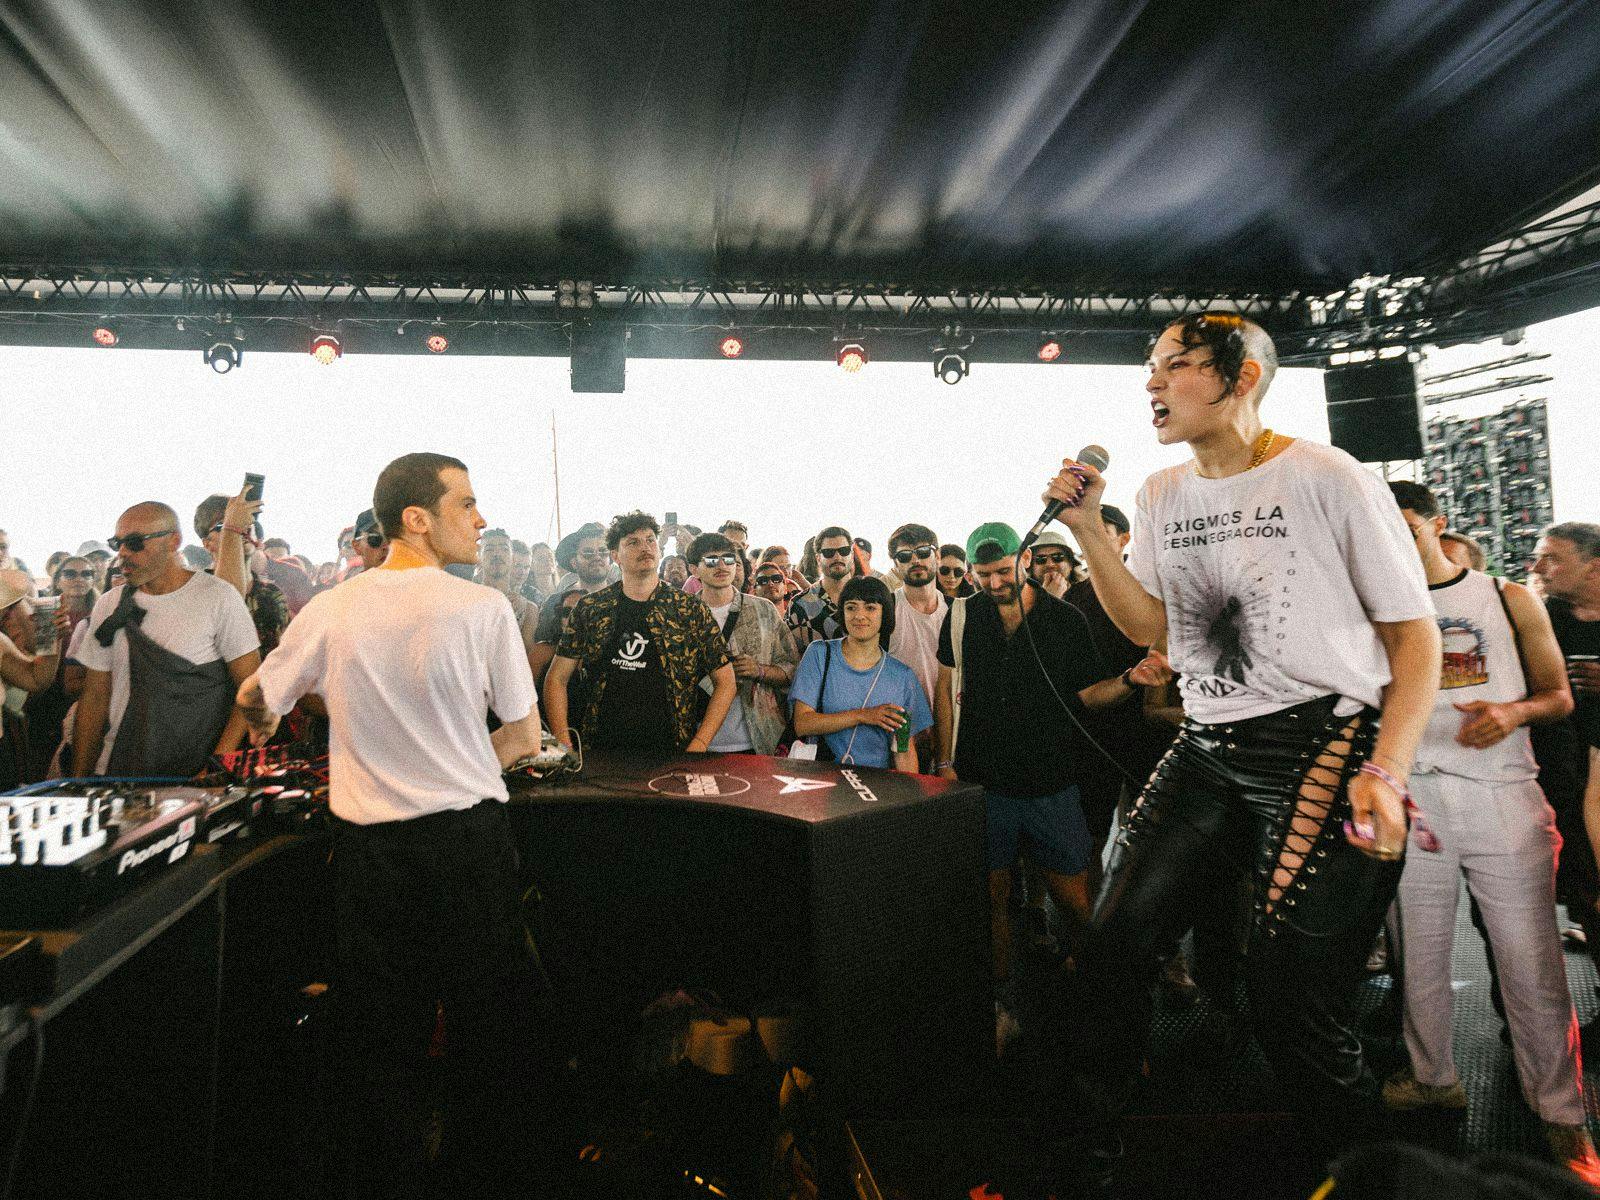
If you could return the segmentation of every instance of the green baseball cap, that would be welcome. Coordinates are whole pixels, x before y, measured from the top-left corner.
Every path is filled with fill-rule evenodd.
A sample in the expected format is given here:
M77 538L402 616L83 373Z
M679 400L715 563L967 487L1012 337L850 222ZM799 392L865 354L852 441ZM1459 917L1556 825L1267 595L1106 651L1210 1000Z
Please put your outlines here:
M989 522L981 525L970 534L965 545L969 562L975 564L991 562L1017 553L1020 546L1020 537L1012 527L1000 522Z

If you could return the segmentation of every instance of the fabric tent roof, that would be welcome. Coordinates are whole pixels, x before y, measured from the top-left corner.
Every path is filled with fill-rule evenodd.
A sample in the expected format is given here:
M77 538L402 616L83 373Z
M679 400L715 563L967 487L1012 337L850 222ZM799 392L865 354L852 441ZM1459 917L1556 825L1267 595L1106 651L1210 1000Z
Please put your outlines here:
M1589 3L1402 0L1312 5L1086 0L1020 6L955 2L530 0L512 4L375 0L298 4L252 0L25 0L0 10L0 263L150 265L176 262L290 270L339 264L416 272L531 271L614 279L663 274L723 280L906 281L967 289L996 284L1092 287L1334 288L1365 274L1417 274L1466 256L1592 181L1600 147L1600 12Z

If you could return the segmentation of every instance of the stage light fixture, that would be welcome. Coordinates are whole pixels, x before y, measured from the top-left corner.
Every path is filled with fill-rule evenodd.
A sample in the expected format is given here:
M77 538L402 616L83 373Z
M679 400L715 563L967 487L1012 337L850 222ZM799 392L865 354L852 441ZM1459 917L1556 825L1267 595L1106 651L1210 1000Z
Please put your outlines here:
M558 307L565 308L575 307L576 303L574 280L564 279L558 282L557 289L557 299Z
M310 353L315 360L324 365L330 365L342 356L342 346L339 339L331 334L321 333L314 336L310 345Z
M728 334L719 342L719 350L723 357L730 359L736 359L742 355L744 348L744 343L737 335Z
M222 340L217 342L203 352L204 361L216 374L225 374L242 363L242 347L231 341Z
M941 348L934 351L933 365L935 375L947 384L953 385L958 383L968 375L970 368L968 360L963 353L959 351Z
M1037 352L1037 356L1041 362L1055 362L1061 357L1063 350L1061 342L1053 336L1047 335L1041 343Z
M594 285L592 281L577 281L576 286L576 304L579 309L592 309L595 304L595 298Z
M100 346L109 347L116 346L120 339L115 329L108 324L96 325L92 333L93 340Z
M434 327L425 339L425 347L434 354L441 354L447 351L449 347L449 339L442 327Z
M836 360L839 366L849 373L858 373L869 360L867 351L862 343L854 342L848 342L841 345L836 352Z

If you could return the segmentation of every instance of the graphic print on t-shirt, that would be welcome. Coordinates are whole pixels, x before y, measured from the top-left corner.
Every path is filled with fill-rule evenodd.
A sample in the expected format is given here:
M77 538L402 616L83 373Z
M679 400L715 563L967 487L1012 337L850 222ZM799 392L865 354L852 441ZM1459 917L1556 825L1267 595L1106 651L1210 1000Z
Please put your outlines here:
M645 669L648 665L648 657L649 639L644 633L636 631L629 636L612 659L610 665L620 670L629 672Z
M1186 645L1202 649L1205 675L1185 675L1179 689L1214 698L1232 695L1243 689L1270 693L1276 674L1271 651L1272 587L1267 569L1255 557L1238 564L1215 560L1177 559L1168 581L1177 598L1178 638ZM1204 567L1221 568L1214 575ZM1288 589L1283 589L1283 603L1287 603Z
M1489 680L1487 661L1487 644L1483 631L1468 619L1439 616L1438 620L1443 646L1441 689L1452 689L1486 684Z

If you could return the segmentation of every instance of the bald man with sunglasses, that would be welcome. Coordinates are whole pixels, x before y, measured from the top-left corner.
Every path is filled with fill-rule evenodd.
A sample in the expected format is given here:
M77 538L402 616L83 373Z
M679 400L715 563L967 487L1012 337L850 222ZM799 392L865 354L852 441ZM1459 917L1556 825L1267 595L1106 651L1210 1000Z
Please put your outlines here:
M150 500L124 511L108 544L115 552L126 582L109 590L95 605L76 657L87 671L73 731L73 775L192 775L205 768L211 756L237 749L246 731L233 700L238 687L260 666L259 639L246 605L237 588L213 576L186 570L179 554L182 538L177 514L167 505Z

